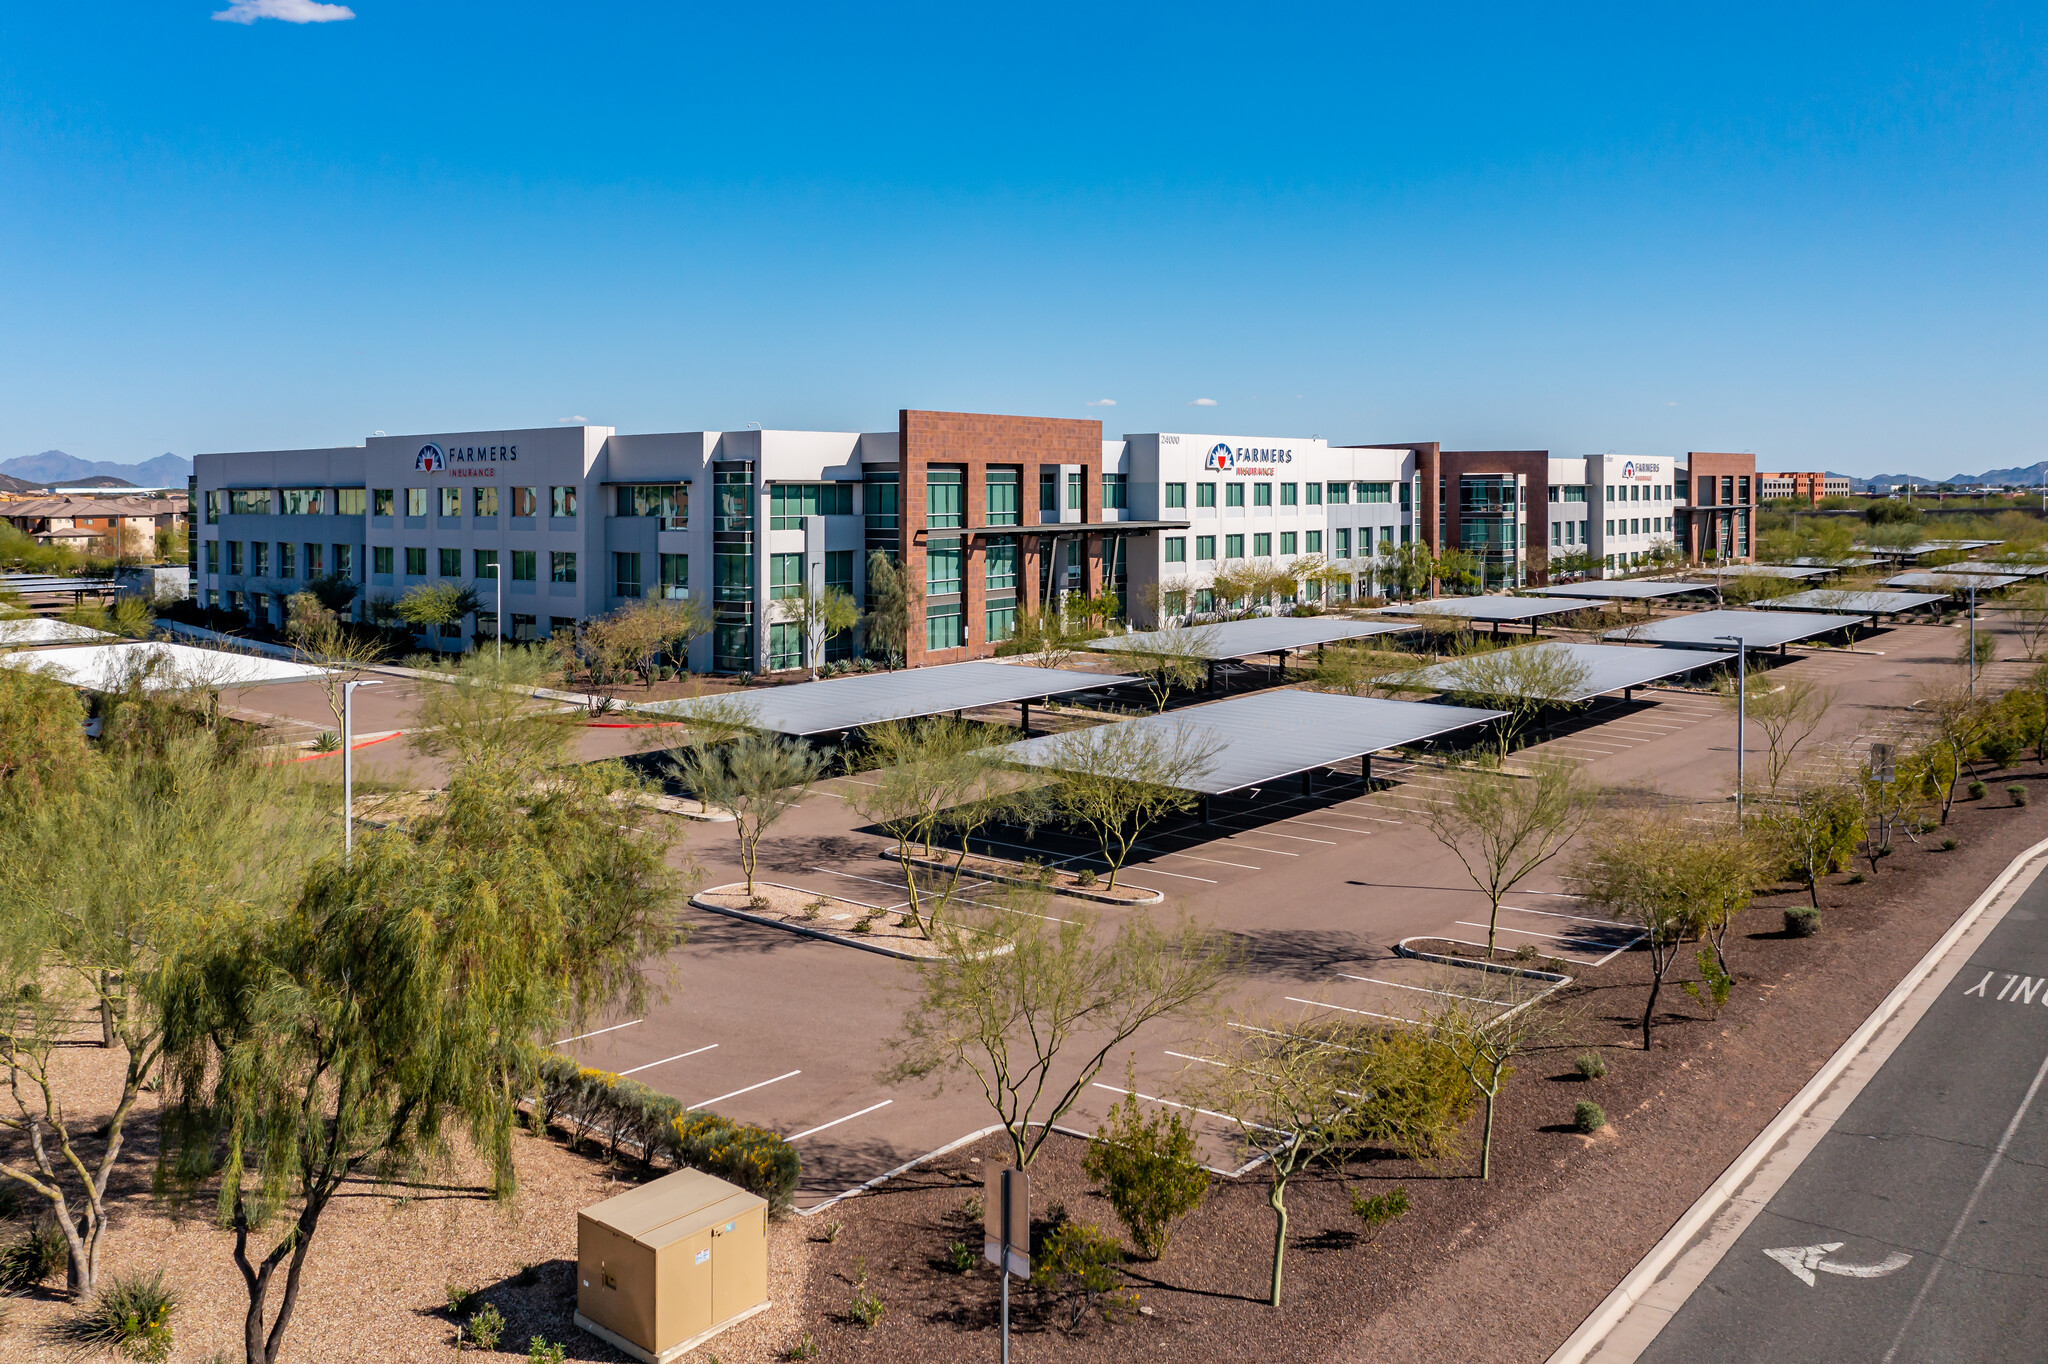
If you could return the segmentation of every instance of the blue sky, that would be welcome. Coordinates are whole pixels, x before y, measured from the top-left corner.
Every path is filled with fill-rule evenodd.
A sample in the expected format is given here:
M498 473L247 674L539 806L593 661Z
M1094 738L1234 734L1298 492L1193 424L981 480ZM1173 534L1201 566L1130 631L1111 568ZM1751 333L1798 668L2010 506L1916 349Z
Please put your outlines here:
M81 1L0 9L0 459L54 447L91 459L360 441L364 434L595 421L637 431L764 426L882 429L902 406L1102 417L1107 434L1166 429L1642 453L1751 448L1766 467L1968 473L2048 455L2043 232L2048 8L2019 6L1731 6L1656 15L1639 6L738 6L350 0L353 18L306 0Z

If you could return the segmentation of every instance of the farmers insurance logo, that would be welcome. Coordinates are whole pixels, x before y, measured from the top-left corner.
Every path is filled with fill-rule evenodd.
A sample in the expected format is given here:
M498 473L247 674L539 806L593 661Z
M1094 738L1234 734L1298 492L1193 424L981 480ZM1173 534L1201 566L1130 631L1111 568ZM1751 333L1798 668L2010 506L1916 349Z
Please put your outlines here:
M1226 472L1232 471L1234 463L1234 455L1228 443L1219 442L1212 447L1205 460L1205 469Z
M423 446L417 454L415 462L415 470L421 472L436 472L446 468L446 460L440 445L430 442Z
M1624 463L1621 476L1625 481L1632 480L1635 476L1635 467L1633 461L1628 461Z

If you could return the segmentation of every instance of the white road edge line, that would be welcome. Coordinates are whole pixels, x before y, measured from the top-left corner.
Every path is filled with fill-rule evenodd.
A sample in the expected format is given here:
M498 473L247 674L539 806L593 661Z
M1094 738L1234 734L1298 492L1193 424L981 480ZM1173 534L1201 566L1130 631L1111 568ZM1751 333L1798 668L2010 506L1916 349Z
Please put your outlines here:
M663 1064L697 1055L716 1048L719 1044L709 1044L690 1051L632 1068L617 1072L621 1077L641 1072Z
M848 1115L819 1125L785 1138L785 1142L793 1142L876 1111L893 1103L893 1099L881 1101L881 1102Z
M688 1105L692 1109L702 1109L731 1098L738 1096L801 1074L801 1070L793 1070L782 1075L724 1094Z
M599 1029L556 1041L551 1046L562 1046L572 1042L595 1036L635 1025L645 1020L636 1019L631 1021Z
M1580 1364L1599 1351L1602 1364L1629 1364L1647 1348L1663 1325L1705 1277L1861 1090L1969 957L1960 953L1902 1029L1844 1093L1831 1095L1830 1090L1943 964L1944 959L1969 934L2027 866L2048 852L2047 839L2018 854L1794 1097L1551 1357L1546 1364ZM1613 1352L1603 1348L1634 1307L1660 1288L1676 1265L1670 1301L1654 1305L1662 1317L1648 1334L1636 1331ZM1785 1158L1766 1173L1770 1188L1744 1189L1782 1145ZM1807 1131L1797 1131L1825 1097L1831 1110L1826 1122L1814 1121ZM1679 1259L1707 1231L1696 1254Z

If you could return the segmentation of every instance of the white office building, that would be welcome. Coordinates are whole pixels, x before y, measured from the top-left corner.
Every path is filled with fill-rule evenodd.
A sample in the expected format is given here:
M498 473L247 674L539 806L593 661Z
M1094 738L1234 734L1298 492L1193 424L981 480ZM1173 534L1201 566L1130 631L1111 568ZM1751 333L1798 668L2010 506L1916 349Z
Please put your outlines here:
M1549 562L1554 576L1561 565L1584 555L1593 573L1623 572L1651 558L1660 545L1668 548L1676 544L1676 520L1681 484L1674 460L1611 454L1549 460Z

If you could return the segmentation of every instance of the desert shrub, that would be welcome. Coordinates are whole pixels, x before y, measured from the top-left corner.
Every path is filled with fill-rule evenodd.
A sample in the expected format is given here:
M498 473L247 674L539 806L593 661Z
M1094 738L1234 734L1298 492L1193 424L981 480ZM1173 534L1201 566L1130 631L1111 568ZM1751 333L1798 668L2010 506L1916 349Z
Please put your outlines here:
M1988 785L1980 780L1974 780L1969 783L1967 788L1968 798L1972 800L1983 800L1988 792Z
M2016 783L2008 785L2005 789L2013 805L2024 806L2028 803L2029 795L2029 789L2023 784Z
M1126 1093L1091 1139L1083 1161L1084 1172L1101 1188L1143 1259L1157 1260L1167 1244L1173 1224L1194 1210L1205 1195L1210 1177L1197 1158L1196 1134L1177 1110L1160 1109L1148 1117L1141 1111L1135 1093Z
M1982 755L1996 767L2001 769L2013 767L2022 754L2025 746L2023 739L2016 733L2008 730L1996 730L1981 741L1980 748Z
M81 1315L66 1330L84 1350L122 1354L135 1360L160 1361L168 1359L173 1347L172 1316L178 1304L178 1295L164 1285L161 1272L147 1278L114 1276L91 1300Z
M471 1341L484 1350L494 1351L501 1340L505 1326L504 1316L494 1305L486 1303L471 1314L468 1323L468 1331Z
M817 1357L820 1352L820 1347L810 1331L804 1331L796 1342L784 1349L779 1358L784 1361L806 1361Z
M1821 912L1809 906L1792 906L1784 909L1784 931L1792 937L1809 937L1818 933L1821 926Z
M865 1329L870 1329L881 1320L886 1311L886 1303L869 1288L865 1257L856 1258L853 1283L854 1293L848 1309L849 1319Z
M1608 1068L1603 1056L1598 1051L1588 1051L1577 1057L1574 1064L1576 1072L1582 1079L1593 1080L1603 1078L1607 1073Z
M953 1271L963 1275L972 1271L976 1263L976 1254L965 1242L955 1241L948 1244L946 1251L946 1262Z
M1086 887L1091 887L1095 885L1099 878L1092 868L1085 867L1076 872L1075 881L1077 886Z
M1368 1120L1360 1134L1362 1144L1381 1145L1417 1160L1442 1160L1457 1153L1460 1131L1475 1110L1478 1097L1452 1049L1437 1045L1419 1030L1397 1029L1375 1036L1361 1062L1361 1088L1374 1095Z
M1387 1226L1410 1210L1411 1203L1404 1187L1398 1186L1388 1193L1376 1195L1361 1195L1354 1192L1350 1197L1351 1212L1364 1226L1363 1240L1368 1243L1375 1239Z
M65 1266L68 1261L68 1248L61 1232L54 1224L39 1224L26 1230L0 1249L0 1292L18 1291L36 1286Z
M1940 846L1943 851L1955 851L1959 845L1958 840L1951 836L1943 838Z
M454 1284L448 1284L443 1287L450 1316L459 1317L463 1315L468 1303L474 1294L474 1290Z
M1034 1258L1031 1283L1041 1291L1065 1298L1072 1308L1066 1330L1077 1331L1091 1308L1099 1308L1106 1320L1115 1320L1117 1311L1136 1309L1137 1293L1125 1287L1118 1267L1125 1257L1119 1241L1091 1225L1059 1218Z
M543 1336L535 1335L529 1340L528 1364L563 1364L566 1359L566 1346L562 1344L551 1344Z
M1600 1105L1590 1100L1579 1100L1574 1107L1573 1126L1579 1132L1590 1135L1602 1129L1607 1121L1604 1111Z
M772 1214L788 1210L800 1175L800 1159L794 1148L775 1132L747 1124L738 1124L708 1112L693 1112L674 1119L669 1128L673 1136L666 1152L676 1165L703 1171L727 1180L768 1200Z

